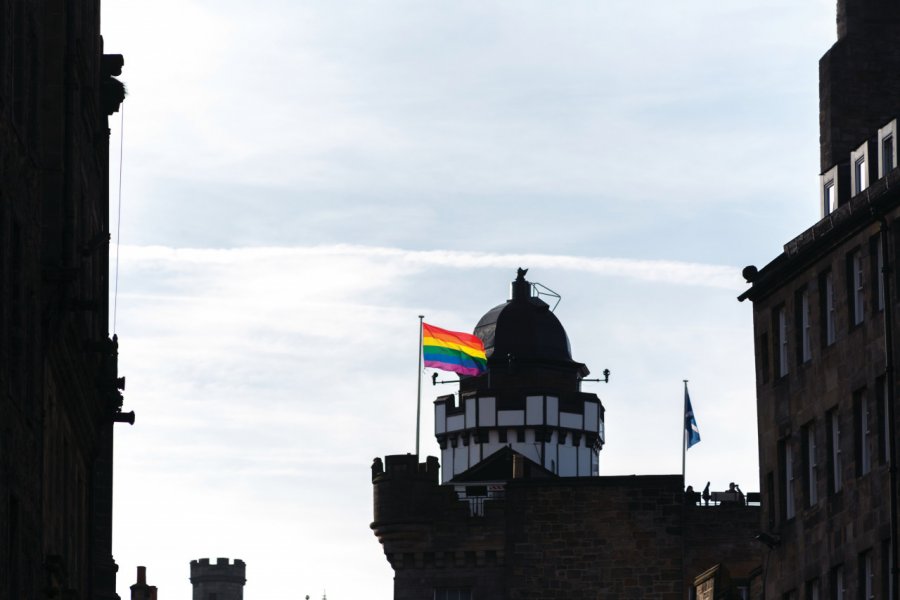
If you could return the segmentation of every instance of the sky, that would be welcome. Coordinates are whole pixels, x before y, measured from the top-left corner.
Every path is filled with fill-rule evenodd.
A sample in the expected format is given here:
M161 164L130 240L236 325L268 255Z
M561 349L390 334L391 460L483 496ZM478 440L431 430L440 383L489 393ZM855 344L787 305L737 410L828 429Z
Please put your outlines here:
M247 564L246 599L392 597L392 572L372 531L371 461L377 456L415 451L417 314L442 327L470 332L485 312L506 300L518 266L563 297L555 312L568 332L575 358L597 375L610 368L610 383L585 383L606 407L606 445L600 454L600 475L679 473L684 379L688 379L702 441L687 454L687 484L723 489L733 480L746 491L758 490L751 305L735 300L746 287L739 271L774 259L785 243L818 220L818 59L835 40L833 1L695 0L691 3L564 0L557 2L342 0L238 2L227 0L105 1L101 18L106 53L123 53L127 100L111 122L111 208L119 275L112 291L122 374L127 377L125 409L137 412L134 426L116 426L114 542L119 594L126 600L138 565L145 565L161 600L189 599L189 561L201 558L242 558ZM423 381L422 454L440 455L433 436L433 398L451 390Z

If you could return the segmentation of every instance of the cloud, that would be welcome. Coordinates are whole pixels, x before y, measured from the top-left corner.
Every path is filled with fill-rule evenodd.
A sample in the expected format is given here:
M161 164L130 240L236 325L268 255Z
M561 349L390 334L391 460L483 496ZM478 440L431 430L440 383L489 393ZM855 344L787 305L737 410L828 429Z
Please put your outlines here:
M250 280L266 270L256 268L266 264L279 263L283 266L278 278L283 279L289 274L299 274L312 287L325 286L335 292L348 287L358 289L361 281L350 282L334 275L361 261L369 261L368 269L374 269L377 275L437 266L454 269L512 268L526 266L552 270L558 269L654 283L739 289L743 286L736 268L730 266L677 261L523 253L498 253L445 250L409 250L398 248L338 244L307 247L252 247L228 249L182 249L157 246L123 247L124 260L133 261L138 269L145 265L167 266L177 271L187 264L238 269L250 267ZM330 258L337 262L324 264L310 259L324 260ZM368 285L374 285L375 278L367 278Z

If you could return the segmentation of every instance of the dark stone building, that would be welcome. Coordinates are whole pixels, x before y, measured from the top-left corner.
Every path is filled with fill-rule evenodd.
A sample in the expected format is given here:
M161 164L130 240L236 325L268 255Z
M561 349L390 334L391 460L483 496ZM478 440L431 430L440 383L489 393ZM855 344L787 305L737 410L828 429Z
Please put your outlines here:
M100 28L100 8L97 0L0 0L0 599L71 598L114 599L117 567L112 554L112 450L114 421L134 419L122 413L117 370L117 341L109 338L108 281L109 206L108 197L108 119L124 98L124 87L115 79L124 64L121 56L104 54Z
M897 167L897 120L900 110L900 1L839 0L837 4L838 40L820 61L821 186L819 196L821 220L784 246L784 252L760 270L749 266L744 272L752 287L740 297L753 302L763 526L768 533L769 553L764 577L766 598L890 598L891 516L897 485L889 466L896 438L893 350L898 331L896 324L900 219L900 172Z
M713 506L699 505L699 494L685 494L681 475L598 477L596 461L603 444L604 412L598 396L579 391L588 367L572 360L566 331L519 271L511 299L488 312L474 329L485 345L489 372L477 377L461 378L459 396L442 396L435 401L436 434L444 459L443 476L435 456L420 464L414 455L389 456L373 463L374 530L395 573L395 600L543 599L649 598L680 600L690 594L696 579L717 598L746 598L761 556L753 539L759 528L759 506L749 506L738 493Z
M142 566L137 566L137 579L136 583L130 586L131 600L157 600L157 587L147 584L146 575L146 567Z
M246 582L246 566L243 560L236 559L231 563L228 558L218 558L214 564L208 559L193 560L190 564L190 579L193 587L192 600L243 600L243 589Z

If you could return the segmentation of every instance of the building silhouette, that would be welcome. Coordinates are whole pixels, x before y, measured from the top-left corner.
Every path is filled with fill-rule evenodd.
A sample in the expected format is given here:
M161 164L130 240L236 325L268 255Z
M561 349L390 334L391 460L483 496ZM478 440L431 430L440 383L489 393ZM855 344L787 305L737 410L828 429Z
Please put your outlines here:
M784 251L763 268L747 267L743 273L752 287L739 297L753 301L760 467L764 529L768 543L764 583L766 598L891 598L891 564L897 555L896 476L890 465L896 463L896 392L894 358L898 282L900 177L897 167L897 119L900 115L900 3L869 0L838 0L837 5L838 40L819 62L821 173L818 199L820 220L784 246Z
M760 561L757 542L759 506L746 504L742 495L716 494L712 505L701 504L699 494L685 494L682 475L598 476L597 467L604 431L604 410L598 396L580 390L589 370L572 359L566 331L520 270L509 301L489 310L474 329L486 346L488 373L460 380L459 395L442 396L435 401L436 436L443 456L443 470L434 456L421 463L415 455L393 455L373 462L374 516L372 527L394 572L394 600L433 598L438 600L503 599L655 598L681 600L698 584L716 594L749 594Z
M246 582L246 565L241 559L235 559L232 564L228 558L217 558L215 563L211 563L209 559L192 560L190 564L190 578L193 588L192 600L243 600L243 589Z
M137 579L136 583L130 586L131 600L157 600L157 586L152 586L147 584L146 575L146 567L142 566L137 566Z
M113 426L116 421L133 421L133 415L121 413L123 381L117 376L117 340L109 335L109 285L108 118L124 99L124 86L116 79L123 66L122 56L105 54L99 28L99 2L82 0L63 2L32 0L0 3L0 600L46 597L109 600L118 598L115 589L117 567L112 554L112 492Z

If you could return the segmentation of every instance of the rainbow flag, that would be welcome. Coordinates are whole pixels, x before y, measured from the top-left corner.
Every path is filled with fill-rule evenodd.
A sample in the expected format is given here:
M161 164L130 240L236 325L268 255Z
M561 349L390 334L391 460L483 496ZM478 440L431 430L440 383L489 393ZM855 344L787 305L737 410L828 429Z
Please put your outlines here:
M423 353L425 366L472 376L480 375L487 370L486 357L482 341L474 335L442 329L423 322Z

